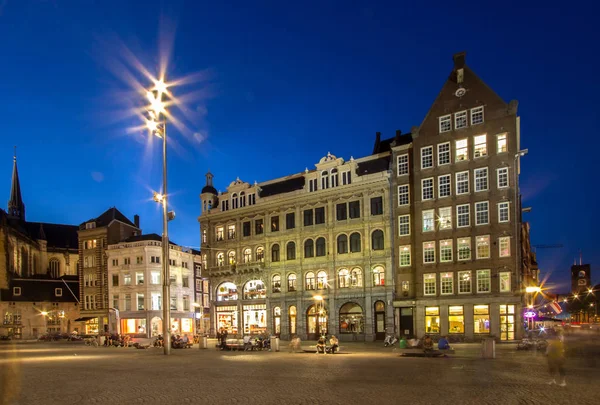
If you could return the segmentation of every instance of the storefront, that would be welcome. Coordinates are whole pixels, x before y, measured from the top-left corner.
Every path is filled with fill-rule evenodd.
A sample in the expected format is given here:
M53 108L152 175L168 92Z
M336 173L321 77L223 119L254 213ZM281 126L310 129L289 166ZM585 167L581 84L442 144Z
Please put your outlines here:
M238 309L236 305L232 305L230 306L219 306L215 307L216 311L217 324L216 325L217 332L223 329L227 330L228 334L238 334Z
M120 319L121 325L121 334L146 334L146 319L133 319Z
M505 341L515 340L515 305L499 305L500 319L500 340Z
M490 334L490 324L489 309L489 305L474 305L473 315L474 317L474 334Z
M85 320L85 334L90 335L95 335L99 333L99 322L97 317Z
M226 282L221 284L217 287L217 302L230 301L237 301L238 297L237 286L230 282Z
M281 335L281 309L280 307L276 307L274 308L273 309L273 329L274 333L277 337Z
M425 332L429 334L440 334L440 307L425 307Z
M340 308L339 317L339 334L360 334L364 333L364 315L363 310L358 304L354 303L346 303Z
M171 318L171 330L172 334L193 334L193 318Z
M243 290L243 299L246 300L258 299L262 299L266 298L266 288L264 283L260 280L251 280L246 283Z
M267 329L267 317L266 304L255 304L251 305L243 305L244 335L249 334L259 334L266 333Z
M328 320L327 312L322 304L318 306L316 305L311 305L308 309L306 314L307 318L306 324L307 328L308 340L317 340L321 334L327 334L327 330Z

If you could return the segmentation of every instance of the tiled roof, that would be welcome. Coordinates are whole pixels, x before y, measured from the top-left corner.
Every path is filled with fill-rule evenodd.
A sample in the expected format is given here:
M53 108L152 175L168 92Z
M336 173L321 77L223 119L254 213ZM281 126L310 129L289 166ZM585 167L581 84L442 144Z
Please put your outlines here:
M79 291L79 282L77 276L64 276L58 279L53 279L46 276L36 276L36 278L16 278L11 280L11 288L0 290L0 296L2 301L28 302L71 302L76 303L77 301L73 294L78 295ZM13 287L21 287L21 295L14 295ZM55 288L62 288L62 296L56 296Z
M390 155L387 156L358 163L357 168L357 175L360 176L380 172L386 171L390 169Z
M275 195L294 191L303 189L305 185L305 180L304 176L299 176L292 178L288 179L278 182L264 185L260 185L261 190L260 193L260 197L266 197Z
M80 227L85 227L85 224L89 222L95 222L97 227L102 227L107 225L114 220L117 220L131 226L136 227L134 223L131 221L124 215L115 207L111 207L106 211L102 214L96 218L93 218L81 224Z
M79 227L75 225L56 224L35 222L28 222L25 224L30 236L34 239L46 239L48 248L63 248L78 249L78 236L77 232Z

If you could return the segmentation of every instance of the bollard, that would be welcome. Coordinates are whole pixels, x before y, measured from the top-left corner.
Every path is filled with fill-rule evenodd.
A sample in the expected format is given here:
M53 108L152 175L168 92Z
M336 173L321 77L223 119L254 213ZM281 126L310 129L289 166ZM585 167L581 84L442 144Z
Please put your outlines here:
M489 358L494 359L495 357L495 340L491 338L486 338L482 340L482 357L485 358Z
M208 346L207 341L207 337L205 336L201 336L199 339L199 349L207 349Z
M276 336L271 336L270 339L271 351L279 352L279 338Z

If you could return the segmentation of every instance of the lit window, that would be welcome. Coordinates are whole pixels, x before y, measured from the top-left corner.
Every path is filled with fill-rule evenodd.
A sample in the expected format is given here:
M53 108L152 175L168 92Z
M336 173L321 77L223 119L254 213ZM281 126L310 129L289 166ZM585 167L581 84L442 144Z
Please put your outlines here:
M471 271L460 271L459 273L458 271L459 290L459 294L464 294L471 293Z
M464 333L464 317L463 306L448 306L448 332L451 334L459 334Z
M222 253L218 253L216 257L217 265L218 266L224 266L225 263L224 258L224 253L220 252Z
M353 268L350 274L350 277L351 287L362 287L363 283L362 269L358 268Z
M477 293L487 293L491 291L491 274L490 276L491 271L489 270L477 270Z
M234 239L236 235L235 228L236 228L235 225L229 225L228 228L228 239Z
M505 188L509 186L508 173L508 169L506 166L505 168L501 168L497 169L497 187L500 188Z
M326 289L328 286L327 278L327 274L325 271L321 271L317 273L317 288L320 290Z
M434 183L433 178L429 178L427 179L422 179L422 199L423 201L428 200L430 200L434 198Z
M498 204L498 220L500 223L509 222L510 220L510 211L509 206L510 208L509 202L502 202Z
M484 236L480 236L476 237L476 259L485 259L490 258L490 237L491 236L488 235Z
M144 273L136 273L136 285L143 285L144 283Z
M428 147L421 148L421 168L424 169L433 167L433 146L426 146Z
M430 232L435 230L435 223L434 219L435 213L434 215L434 210L426 210L422 211L423 232Z
M439 208L439 219L438 217L439 225L439 229L442 230L452 229L452 207L442 207L444 208Z
M454 281L452 272L448 272L450 273L443 273L440 275L441 293L443 295L447 295L452 294L454 293L453 288L453 281Z
M252 252L250 248L248 248L243 251L243 259L244 263L248 263L251 262L252 258Z
M490 223L489 222L489 204L486 200L485 202L479 202L475 203L476 223L476 225L481 225Z
M436 245L435 242L424 242L423 245L423 262L426 263L435 263L436 259L435 249Z
M490 327L489 306L487 305L474 305L474 333L479 334L490 333Z
M455 150L456 151L455 158L455 162L464 161L468 160L468 139L462 139L456 141L456 145Z
M297 279L295 273L294 275L293 273L288 275L288 292L295 292L296 290L296 283Z
M451 176L452 175L448 174L446 175L438 176L438 197L441 198L447 197L451 195Z
M222 227L217 227L216 230L216 237L217 241L221 241L224 240L224 228Z
M510 257L511 253L510 248L510 237L500 237L499 240L499 256L502 257Z
M487 156L487 138L485 134L481 135L479 135L474 137L474 157L477 158L483 157Z
M228 254L228 262L230 265L234 265L236 263L235 256L236 256L235 251L230 251Z
M475 192L485 191L488 190L488 170L489 169L485 168L474 169L475 187Z
M452 127L451 119L451 115L447 115L439 118L439 133L451 131L451 125Z
M21 294L21 287L13 287L13 295L16 296L20 296Z
M338 273L338 287L341 288L349 288L350 286L350 278L349 271L346 269L341 269Z
M453 243L452 239L448 239L450 240L441 240L439 241L440 247L440 262L452 262L453 260Z
M316 286L315 283L315 276L313 272L307 272L305 276L305 290L314 290Z
M130 274L124 274L123 278L124 280L124 285L131 285L132 279ZM91 281L87 281L86 284L92 285L93 281L93 280ZM93 279L93 275L91 275L92 277Z
M507 152L507 135L508 134L505 133L497 135L497 152L498 154Z
M448 142L446 143L438 144L437 149L438 147L438 166L443 165L450 164L450 143Z
M402 267L406 267L411 265L411 255L410 246L400 246L399 249L400 266Z
M159 285L160 283L160 272L158 271L152 271L151 274L151 284L155 285Z
M402 215L398 217L398 222L399 236L403 236L410 235L410 215Z
M373 285L376 286L384 286L385 284L385 272L383 267L379 266L378 266L373 269Z
M401 206L409 205L409 185L400 185L402 186L398 186L398 205Z
M408 154L402 154L404 155L400 155L397 157L398 169L398 176L404 175L408 175L409 173L409 165Z
M273 293L277 293L281 292L281 276L278 274L277 274L272 277L272 291Z
M470 225L470 206L469 204L466 204L462 205L457 205L456 210L457 208L457 226L458 228L471 226Z
M440 333L440 324L439 307L425 307L425 332L428 333L436 334Z
M500 340L504 341L509 340L515 340L515 305L499 305L500 321L500 329L501 333L500 336Z
M455 129L459 129L467 127L468 123L467 122L467 111L463 111L455 113Z
M485 107L481 106L480 107L472 108L471 111L471 125L475 125L480 124L484 122L484 108Z
M469 172L467 171L463 171L465 172L460 172L456 173L456 194L459 195L464 194L468 194L469 192Z
M424 281L424 295L428 296L435 295L436 293L436 274L434 273L428 273L430 274L425 274L423 275Z
M499 272L499 291L502 292L510 292L511 290L511 273L509 272Z
M264 248L261 246L260 246L256 248L256 261L259 262L264 262Z

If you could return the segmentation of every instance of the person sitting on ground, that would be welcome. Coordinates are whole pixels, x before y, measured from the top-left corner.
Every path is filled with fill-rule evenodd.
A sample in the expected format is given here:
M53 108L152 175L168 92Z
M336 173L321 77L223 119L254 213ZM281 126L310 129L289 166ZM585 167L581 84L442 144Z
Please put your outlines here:
M405 337L403 336L401 336L399 343L399 348L402 349L406 349L408 347L408 343Z
M334 354L335 352L339 347L339 340L334 336L336 335L332 335L332 336L330 339L330 346L331 346L330 350L331 354Z
M326 336L322 335L321 335L317 342L316 349L317 347L317 354L320 353L326 354L325 353L325 348L326 340Z
M187 335L184 335L182 339L182 343L184 348L186 348L189 342L189 339Z
M252 344L251 339L252 339L250 335L246 335L243 337L244 349L244 350L249 351L247 350L252 350L253 345Z
M439 339L438 344L438 349L441 350L450 350L450 346L446 336L443 336Z
M429 335L426 335L424 338L423 345L424 351L427 352L433 351L433 341Z

